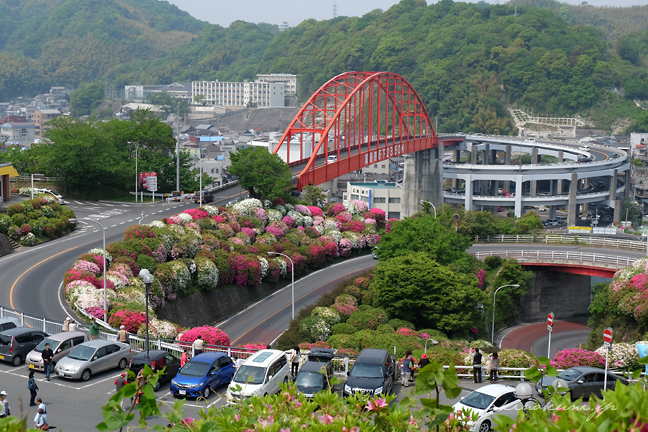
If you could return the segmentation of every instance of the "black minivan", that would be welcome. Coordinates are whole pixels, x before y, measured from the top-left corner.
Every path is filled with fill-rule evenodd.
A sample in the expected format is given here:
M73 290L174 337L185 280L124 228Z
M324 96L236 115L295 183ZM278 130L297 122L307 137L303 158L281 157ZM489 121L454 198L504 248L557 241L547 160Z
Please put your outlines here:
M329 387L330 383L330 379L333 375L333 371L332 360L334 356L334 350L326 348L313 348L308 354L308 361L302 366L297 375L295 384L298 391L304 394L307 398L311 398L318 392Z
M393 390L395 366L394 361L386 350L374 349L364 349L360 353L355 362L352 369L348 374L348 378L343 391L344 397L359 393L371 395L376 394L388 394Z
M0 360L12 363L15 366L20 365L24 360L29 352L33 350L38 344L49 335L41 331L22 327L18 327L3 331L0 335Z

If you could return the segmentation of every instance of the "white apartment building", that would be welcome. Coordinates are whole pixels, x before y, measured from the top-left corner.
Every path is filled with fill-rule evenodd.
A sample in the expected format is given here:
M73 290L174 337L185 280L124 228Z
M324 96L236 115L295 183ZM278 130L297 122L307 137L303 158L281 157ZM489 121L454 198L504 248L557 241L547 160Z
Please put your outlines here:
M192 101L197 96L204 96L204 102L208 105L243 107L249 104L256 104L257 107L283 107L285 103L285 85L282 83L273 83L257 81L253 82L232 82L210 81L198 81L192 83Z
M257 80L261 82L278 83L283 83L285 87L285 94L288 96L293 96L297 94L298 89L297 87L298 75L288 74L257 74Z
M367 202L370 208L379 208L383 210L388 218L401 218L401 210L402 186L396 183L383 181L376 181L374 182L347 182L347 190L343 195L343 200L348 200L353 199Z
M9 144L29 145L33 143L35 138L35 132L36 126L31 123L21 123L15 122L13 123L7 123L0 125L0 141L3 141Z

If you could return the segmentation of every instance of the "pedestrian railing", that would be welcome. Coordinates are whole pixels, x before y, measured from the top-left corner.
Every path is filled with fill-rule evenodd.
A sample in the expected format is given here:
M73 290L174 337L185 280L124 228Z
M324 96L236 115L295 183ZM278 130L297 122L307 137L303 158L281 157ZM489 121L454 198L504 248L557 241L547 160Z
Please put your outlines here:
M495 235L497 236L475 237L475 243L532 243L555 244L574 244L596 246L607 248L624 249L639 251L646 251L647 241L638 241L610 238L573 235L569 236L557 235Z
M535 251L510 251L481 251L472 254L478 259L483 260L490 256L499 256L503 258L509 258L528 263L536 262L541 263L571 264L590 265L614 269L618 269L628 267L637 260L634 258L618 256L611 256L603 254L575 252Z

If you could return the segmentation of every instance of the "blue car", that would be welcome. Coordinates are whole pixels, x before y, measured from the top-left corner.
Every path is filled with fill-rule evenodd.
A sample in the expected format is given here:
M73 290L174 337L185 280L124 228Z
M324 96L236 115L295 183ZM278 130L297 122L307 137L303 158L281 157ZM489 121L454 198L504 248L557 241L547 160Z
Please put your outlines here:
M189 361L182 367L171 381L170 388L171 393L175 396L180 396L201 397L208 398L212 390L230 383L235 372L234 364L231 358L226 354L219 352L206 352L196 356Z

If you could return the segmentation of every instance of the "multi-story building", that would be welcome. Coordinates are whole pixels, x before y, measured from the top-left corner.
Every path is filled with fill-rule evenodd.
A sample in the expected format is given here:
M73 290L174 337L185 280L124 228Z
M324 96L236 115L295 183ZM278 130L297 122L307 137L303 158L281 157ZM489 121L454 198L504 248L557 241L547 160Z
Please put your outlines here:
M31 114L32 122L35 127L35 138L42 138L47 130L49 130L49 121L61 115L60 110L46 109L42 109L36 111Z
M347 182L347 190L343 195L343 200L360 200L368 203L369 208L379 208L383 210L388 218L401 218L401 210L402 186L397 183L393 183L384 181L378 181L374 182Z
M250 106L263 107L283 107L285 98L285 85L282 83L271 83L258 81L252 82L232 82L210 81L198 81L192 83L192 100L195 101L196 96L204 96L203 102L207 105L238 107Z
M166 92L174 97L184 99L188 99L191 97L192 85L189 83L173 83L168 85L129 85L125 86L124 94L124 98L129 101L136 102L146 102L149 96L154 93Z
M289 29L292 27L287 23L289 22L282 22L284 23L278 25L280 33L281 32L285 30Z
M2 124L14 122L23 123L27 122L26 116L18 115L6 115L1 119L0 120L0 124Z
M7 123L0 125L0 141L4 141L8 144L17 144L25 146L33 143L35 138L35 125L31 123L21 123L13 122L11 123Z
M257 80L262 82L277 83L283 83L285 87L285 96L293 96L297 94L298 88L298 75L288 74L257 74Z

